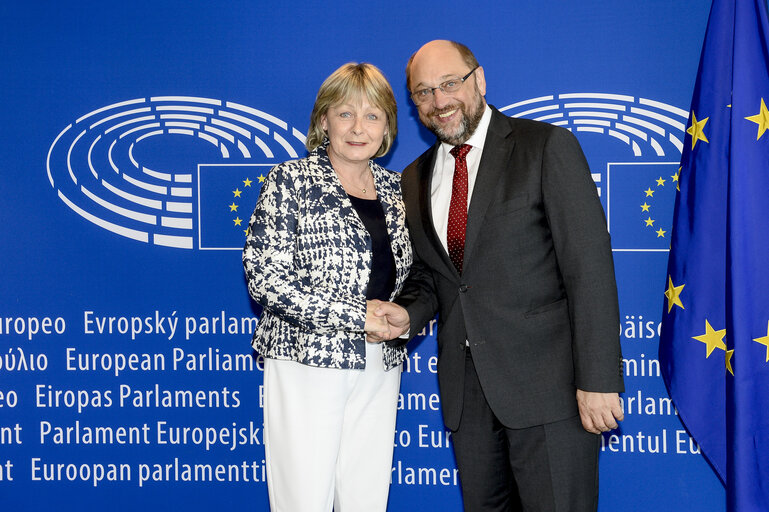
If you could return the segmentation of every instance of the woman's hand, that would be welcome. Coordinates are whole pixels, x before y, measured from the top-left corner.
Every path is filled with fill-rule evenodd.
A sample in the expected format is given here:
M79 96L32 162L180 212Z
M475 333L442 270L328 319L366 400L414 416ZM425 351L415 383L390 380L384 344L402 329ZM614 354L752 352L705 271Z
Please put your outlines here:
M368 334L367 339L371 341L375 340L382 341L391 339L389 326L386 317L382 316L376 316L375 312L381 303L379 300L368 300L364 331Z

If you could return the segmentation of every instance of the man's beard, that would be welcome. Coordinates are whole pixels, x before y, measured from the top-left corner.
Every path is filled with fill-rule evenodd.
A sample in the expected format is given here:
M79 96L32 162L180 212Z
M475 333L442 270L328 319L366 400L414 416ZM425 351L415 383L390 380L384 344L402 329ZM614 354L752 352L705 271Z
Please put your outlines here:
M476 94L476 101L474 111L468 114L464 103L458 102L457 104L438 110L431 112L430 116L426 116L427 123L423 118L423 122L428 129L433 132L440 141L455 146L466 142L472 135L476 129L483 115L485 104L483 98L480 94ZM450 133L444 130L437 122L433 120L433 116L450 111L455 109L459 109L461 113L462 117L458 126L454 132Z

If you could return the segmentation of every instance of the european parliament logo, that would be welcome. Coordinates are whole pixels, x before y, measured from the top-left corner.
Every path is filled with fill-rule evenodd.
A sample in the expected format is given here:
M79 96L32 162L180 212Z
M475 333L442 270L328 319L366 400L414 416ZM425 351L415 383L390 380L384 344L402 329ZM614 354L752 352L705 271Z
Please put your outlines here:
M47 160L48 179L62 201L81 217L112 233L147 244L184 249L241 250L245 239L245 230L264 178L272 165L290 159L298 158L304 151L305 135L274 116L246 105L214 99L183 96L159 96L125 101L100 108L82 116L59 133L49 149Z
M588 159L607 217L608 228L612 236L612 245L614 251L669 251L673 209L688 112L674 106L653 100L625 95L598 93L571 93L539 97L517 102L499 109L510 116L539 120L567 128L578 137Z

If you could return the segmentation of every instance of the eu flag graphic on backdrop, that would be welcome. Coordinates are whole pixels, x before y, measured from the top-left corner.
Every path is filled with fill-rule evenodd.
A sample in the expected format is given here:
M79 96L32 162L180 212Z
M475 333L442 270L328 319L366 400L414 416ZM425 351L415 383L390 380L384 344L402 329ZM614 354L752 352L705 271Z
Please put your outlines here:
M198 166L199 200L199 249L242 250L245 243L246 231L263 182L273 164L202 164Z
M610 186L607 208L607 218L612 238L612 247L619 250L666 251L670 248L670 239L672 212L677 186L679 163L646 162L614 163L609 162L607 166L608 181Z
M726 486L727 511L769 511L769 132L769 57L767 12L764 0L713 0L696 82L679 176L680 191L676 199L659 356L666 385L684 423Z

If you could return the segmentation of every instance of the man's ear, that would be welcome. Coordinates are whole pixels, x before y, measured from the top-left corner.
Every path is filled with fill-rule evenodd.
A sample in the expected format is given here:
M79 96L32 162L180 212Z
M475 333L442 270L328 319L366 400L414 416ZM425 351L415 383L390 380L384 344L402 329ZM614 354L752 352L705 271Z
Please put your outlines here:
M486 91L486 85L484 72L483 67L479 66L474 73L475 78L477 87L481 95L485 97Z

